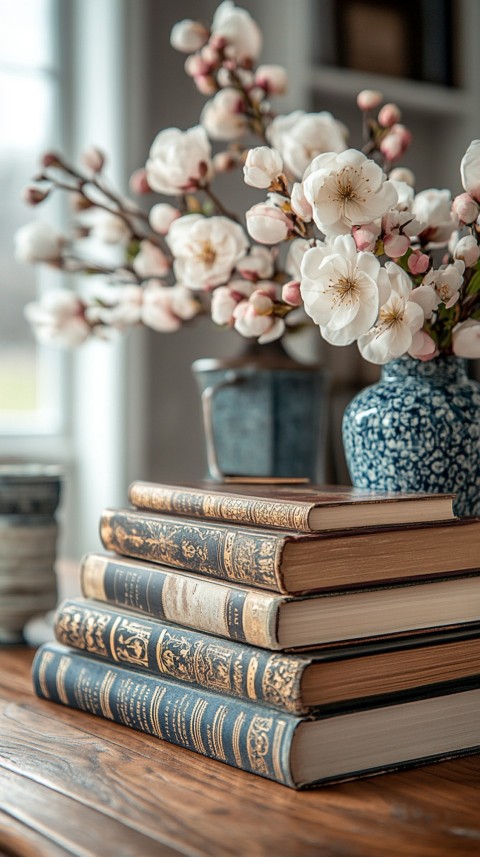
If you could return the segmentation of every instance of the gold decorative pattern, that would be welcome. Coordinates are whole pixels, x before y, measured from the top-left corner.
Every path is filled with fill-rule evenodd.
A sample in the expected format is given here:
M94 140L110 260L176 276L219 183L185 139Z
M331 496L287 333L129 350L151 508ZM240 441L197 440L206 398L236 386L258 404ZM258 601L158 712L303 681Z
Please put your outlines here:
M255 686L255 679L258 668L258 660L254 655L250 660L248 665L247 674L247 692L248 698L253 700L257 699L257 696Z
M241 731L246 718L245 712L241 712L237 717L234 724L232 732L232 747L236 764L239 768L243 768L243 764L241 752L241 744L240 740L241 736Z
M274 653L269 659L265 667L262 679L262 694L264 702L279 707L283 707L287 710L294 711L301 705L299 690L299 668L297 660Z
M68 697L65 686L65 674L71 662L71 658L64 654L60 659L56 675L56 685L57 693L60 699L65 705L69 704Z
M114 672L109 671L102 680L100 688L100 705L102 713L104 717L112 720L114 719L112 710L110 704L110 691L115 679Z
M228 711L225 705L220 705L216 711L213 719L212 730L212 740L215 756L217 759L226 761L226 757L223 742L223 727Z
M247 752L251 770L262 775L267 776L269 772L269 766L266 757L269 755L271 739L270 733L272 729L274 722L273 718L257 715L252 718L248 729L246 745L247 745Z
M38 678L40 686L43 696L48 700L51 696L46 678L46 671L49 665L54 658L54 654L49 651L45 651L41 656L40 662L38 670Z
M153 730L155 735L156 735L160 738L164 738L159 715L159 707L167 688L164 686L162 687L156 687L152 695L150 710L150 716Z
M305 531L309 529L308 520L312 503L298 504L291 502L214 493L192 490L176 490L172 487L150 486L138 483L130 488L130 500L134 506L159 512L165 512L204 518L209 518L253 525Z
M207 752L201 734L201 724L204 713L208 706L206 701L199 699L194 706L191 715L191 729L192 737L195 749L206 756Z
M109 614L93 608L89 609L88 613L71 605L66 605L58 616L58 620L55 626L55 632L58 640L68 646L88 651L102 657L108 657L108 652L105 640L106 629L110 618Z
M125 555L136 557L228 580L243 581L272 589L278 588L277 571L285 539L284 534L268 535L251 531L188 521L174 521L170 519L156 518L145 513L125 511L104 511L101 523L101 535L105 547Z
M141 667L148 668L148 645L151 637L152 631L151 627L140 619L134 619L120 618L118 622L114 623L111 634L111 650L115 660Z

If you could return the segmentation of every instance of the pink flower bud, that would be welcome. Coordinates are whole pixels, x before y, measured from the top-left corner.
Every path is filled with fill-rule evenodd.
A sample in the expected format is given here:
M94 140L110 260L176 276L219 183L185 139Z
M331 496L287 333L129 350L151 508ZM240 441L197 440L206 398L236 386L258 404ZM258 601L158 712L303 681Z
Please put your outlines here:
M129 183L130 190L134 193L138 195L146 194L152 192L148 182L145 169L141 168L134 171L130 178Z
M228 172L234 169L238 165L238 161L234 154L227 151L216 153L216 155L213 158L213 166L216 173Z
M212 47L211 43L208 43L202 50L200 54L202 59L207 66L209 71L214 68L217 67L220 61L220 55L218 51Z
M302 299L300 291L300 282L292 280L285 284L282 288L282 300L286 303L292 306L302 306Z
M83 165L94 173L100 173L105 163L105 157L102 151L98 147L91 146L83 152L80 159Z
M452 212L457 215L460 221L465 224L471 224L477 219L480 209L476 201L467 193L463 193L454 198L452 205Z
M392 103L387 103L380 109L378 116L378 121L381 127L388 128L399 122L401 117L401 112L398 106Z
M384 249L386 254L391 258L399 258L405 254L410 246L410 241L406 235L392 233L384 238Z
M410 144L412 137L411 133L404 125L396 124L391 127L389 133L381 140L379 148L382 154L390 161L396 160L402 156Z
M367 224L364 226L353 226L352 233L357 249L364 252L374 252L378 235L378 231L373 224Z
M367 89L360 92L357 97L357 105L361 111L368 111L373 110L380 106L383 99L383 96L381 92Z
M30 186L25 188L22 194L22 198L25 203L29 205L34 206L44 201L48 195L50 191L50 189L43 190L38 187Z
M428 255L424 254L417 250L414 250L409 257L407 264L410 272L415 276L422 274L426 272L429 266L430 262Z
M255 84L262 89L268 94L276 94L281 95L285 93L287 88L287 74L286 69L278 65L263 65L258 67L255 76Z
M210 65L204 60L200 54L194 54L187 57L185 61L184 68L187 75L193 78L201 74L206 74L210 72Z
M217 90L217 85L215 79L210 75L197 75L194 79L195 84L199 92L204 95L210 95L214 94Z
M43 155L41 159L41 163L42 167L46 168L53 167L62 167L63 163L59 155L53 152L48 152Z
M224 36L218 35L214 35L210 37L208 44L211 48L216 51L223 51L227 44L227 40Z
M252 238L259 243L264 244L276 244L286 239L291 226L291 222L284 212L275 206L264 203L259 203L246 212L246 216L247 230Z

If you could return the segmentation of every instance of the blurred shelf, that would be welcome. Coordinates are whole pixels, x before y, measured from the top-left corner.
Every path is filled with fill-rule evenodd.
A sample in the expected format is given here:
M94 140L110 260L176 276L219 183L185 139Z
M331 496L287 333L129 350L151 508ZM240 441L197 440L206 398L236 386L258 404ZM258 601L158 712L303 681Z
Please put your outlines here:
M312 92L323 93L351 99L364 89L380 90L388 100L397 102L402 107L431 114L467 116L472 112L472 96L464 89L445 87L433 84L390 76L366 73L353 70L323 65L312 65L305 69L305 84Z

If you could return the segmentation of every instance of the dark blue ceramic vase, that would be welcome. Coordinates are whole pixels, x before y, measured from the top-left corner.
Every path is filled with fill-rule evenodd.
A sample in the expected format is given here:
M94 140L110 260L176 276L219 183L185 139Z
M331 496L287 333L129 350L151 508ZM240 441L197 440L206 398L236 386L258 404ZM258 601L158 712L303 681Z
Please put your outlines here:
M343 436L346 458L353 484L358 487L377 490L446 493L457 493L454 509L457 515L480 515L480 385L467 377L465 361L455 357L440 357L428 362L422 362L406 356L384 365L381 379L378 383L361 391L347 407L343 422Z
M302 364L291 358L278 342L268 345L251 345L238 359L224 360L203 359L195 361L192 367L201 393L209 478L221 481L225 476L250 477L306 478L316 481L323 481L326 432L327 398L327 375L321 367Z

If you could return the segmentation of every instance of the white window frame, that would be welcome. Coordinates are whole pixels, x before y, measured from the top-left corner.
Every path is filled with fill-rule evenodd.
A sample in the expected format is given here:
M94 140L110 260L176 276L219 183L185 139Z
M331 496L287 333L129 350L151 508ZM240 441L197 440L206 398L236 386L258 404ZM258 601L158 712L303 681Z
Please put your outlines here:
M60 555L78 558L86 551L99 549L98 522L103 506L125 505L127 484L143 470L145 423L145 377L144 366L145 344L143 332L139 330L127 339L116 343L90 342L60 359L43 348L40 358L56 368L54 383L58 388L61 404L60 419L45 424L42 430L31 424L30 431L1 436L2 457L59 463L65 470L64 498L60 515L61 532ZM127 150L133 139L128 129L143 117L140 100L143 18L136 4L134 10L127 0L54 0L59 28L59 66L61 70L60 112L61 118L60 149L74 161L87 145L95 143L109 153L108 176L120 187L127 187ZM128 156L142 158L142 153L130 152ZM132 80L132 69L139 77Z

